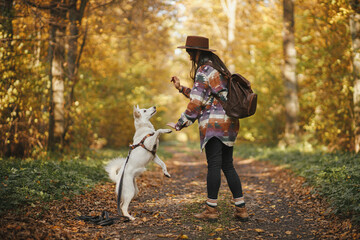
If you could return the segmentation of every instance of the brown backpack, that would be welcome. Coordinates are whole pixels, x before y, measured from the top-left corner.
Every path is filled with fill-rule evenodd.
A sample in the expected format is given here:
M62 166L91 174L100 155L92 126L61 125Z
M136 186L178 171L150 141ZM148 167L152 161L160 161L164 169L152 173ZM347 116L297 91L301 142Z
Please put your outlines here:
M236 73L231 75L231 76L222 71L217 70L228 80L228 93L226 102L222 101L217 95L214 95L217 99L222 105L224 109L226 114L230 117L241 119L251 116L256 113L257 101L257 94L252 91L250 82L241 75ZM205 64L214 67L210 61Z
M251 116L255 113L257 105L257 94L252 91L250 82L239 74L232 74L230 78L228 78L228 93L226 102L220 101L227 115L234 118L240 118L238 119L245 118Z

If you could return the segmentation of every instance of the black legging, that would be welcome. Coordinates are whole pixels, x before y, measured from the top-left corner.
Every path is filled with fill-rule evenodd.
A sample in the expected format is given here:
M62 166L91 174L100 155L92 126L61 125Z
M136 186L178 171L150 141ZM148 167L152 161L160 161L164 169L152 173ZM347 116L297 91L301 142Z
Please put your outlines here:
M243 196L241 182L237 173L233 165L233 147L229 147L224 144L217 138L213 137L206 143L205 148L206 156L208 165L207 184L208 198L213 199L217 199L220 186L221 182L221 170L223 171L228 183L230 189L232 193L234 198L238 198Z

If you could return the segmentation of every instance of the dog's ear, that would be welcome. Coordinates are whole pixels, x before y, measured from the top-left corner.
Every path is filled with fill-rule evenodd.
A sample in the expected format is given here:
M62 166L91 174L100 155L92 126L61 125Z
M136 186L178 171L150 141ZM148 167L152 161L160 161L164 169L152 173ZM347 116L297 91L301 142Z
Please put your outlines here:
M138 107L135 107L134 105L133 115L134 113L134 118L139 118L141 115L139 111L138 112Z
M141 110L139 108L139 105L137 105L137 110Z

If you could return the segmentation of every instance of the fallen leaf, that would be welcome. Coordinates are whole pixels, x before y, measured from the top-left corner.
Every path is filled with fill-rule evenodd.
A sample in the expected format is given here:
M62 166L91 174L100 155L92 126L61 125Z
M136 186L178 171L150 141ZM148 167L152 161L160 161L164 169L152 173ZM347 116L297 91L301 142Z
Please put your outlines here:
M291 235L293 233L291 231L287 231L285 232L287 235Z
M263 229L253 229L257 232L260 233L265 232Z
M158 237L163 238L172 238L177 237L175 235L171 234L157 234Z
M56 230L61 229L61 227L59 226L52 226L51 229Z

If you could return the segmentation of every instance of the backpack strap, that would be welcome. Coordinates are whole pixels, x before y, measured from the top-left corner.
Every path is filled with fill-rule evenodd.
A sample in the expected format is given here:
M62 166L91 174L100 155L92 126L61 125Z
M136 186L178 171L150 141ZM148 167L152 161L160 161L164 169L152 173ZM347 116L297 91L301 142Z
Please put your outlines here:
M230 80L231 76L231 74L228 74L223 70L219 68L215 67L215 65L210 61L205 62L203 65L208 65L212 67L218 71L219 71L221 75L223 75L224 78L228 80Z

